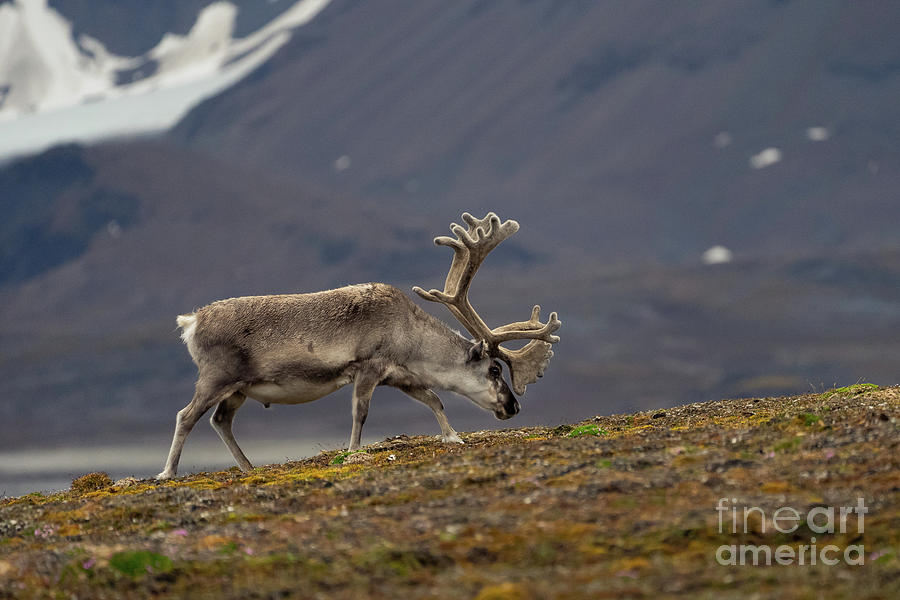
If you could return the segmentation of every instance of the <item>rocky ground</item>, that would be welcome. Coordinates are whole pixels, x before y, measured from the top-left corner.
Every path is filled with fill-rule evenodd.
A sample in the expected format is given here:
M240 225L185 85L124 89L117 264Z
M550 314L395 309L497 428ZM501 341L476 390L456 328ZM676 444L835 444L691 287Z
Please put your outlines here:
M512 599L682 596L691 598L808 597L900 598L900 389L859 385L799 397L726 400L626 415L600 416L572 425L463 434L465 446L447 446L427 437L388 439L354 455L330 451L302 461L258 468L248 475L235 470L195 474L167 482L125 480L113 483L101 473L74 480L72 489L49 496L34 494L0 501L0 598L127 598L148 597L235 598L451 598Z

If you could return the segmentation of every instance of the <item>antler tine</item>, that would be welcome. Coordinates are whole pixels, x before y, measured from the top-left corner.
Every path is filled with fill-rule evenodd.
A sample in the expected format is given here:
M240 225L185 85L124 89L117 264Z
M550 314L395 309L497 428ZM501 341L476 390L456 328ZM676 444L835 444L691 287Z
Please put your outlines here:
M539 340L532 340L522 348L517 350L509 350L501 346L497 346L497 356L506 362L510 368L511 381L514 392L520 396L525 394L527 385L536 382L543 374L554 354L550 343Z
M533 339L540 340L550 343L555 343L559 341L559 337L552 334L559 329L561 325L556 312L552 312L546 324L540 322L540 314L541 308L538 304L533 307L531 318L527 321L517 322L498 327L492 330L493 342L500 343L516 339Z
M519 229L518 223L511 220L501 223L499 217L490 211L483 219L477 219L468 213L463 213L462 219L468 225L467 229L453 222L450 229L457 237L442 236L434 239L435 244L451 247L454 251L454 257L446 279L443 291L433 289L427 292L417 286L412 289L424 299L445 304L469 332L477 339L483 339L490 344L492 340L492 331L484 322L471 305L468 299L468 291L475 274L489 252Z
M562 324L556 312L552 312L546 324L540 322L540 305L534 305L531 317L528 321L513 323L496 328L492 332L496 344L494 353L509 365L512 385L515 392L521 396L525 393L527 385L536 382L543 374L554 354L550 346L561 339L553 334ZM529 343L517 350L508 350L498 344L513 339L531 339Z

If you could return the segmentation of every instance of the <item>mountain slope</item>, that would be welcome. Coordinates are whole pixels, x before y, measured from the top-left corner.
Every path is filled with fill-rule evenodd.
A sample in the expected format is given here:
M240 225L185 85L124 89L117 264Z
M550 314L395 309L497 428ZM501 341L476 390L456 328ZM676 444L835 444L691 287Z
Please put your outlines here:
M440 286L450 253L430 244L464 210L518 219L523 230L491 256L473 287L473 300L491 324L526 318L533 302L561 313L563 339L546 378L526 396L520 423L557 423L589 412L623 410L725 396L794 393L862 379L888 385L896 379L899 251L897 234L899 181L897 6L887 3L697 3L691 9L645 2L333 2L241 83L199 106L166 138L57 149L0 169L0 372L6 392L0 404L0 446L81 444L98 436L113 442L149 435L167 445L174 414L190 397L194 369L172 326L174 315L229 295L308 291L377 279L405 288ZM346 436L346 395L295 410L295 421L246 410L238 426L283 440L322 434L340 445ZM381 391L370 434L429 431L432 417ZM132 57L87 4L55 2L77 31L95 35L111 52ZM190 32L192 20L150 1L141 38ZM450 397L447 410L459 428L486 427L485 415ZM274 13L241 20L248 8L241 2L231 43L252 36ZM701 266L700 254L715 243L735 251L732 264ZM452 324L446 310L432 306L427 308Z
M220 0L125 0L49 0L48 5L74 24L74 37L88 35L102 41L108 50L114 53L127 56L138 56L152 48L167 34L184 35L188 33L203 9ZM250 0L227 0L238 9L235 24L235 36L243 37L259 29L284 11L290 2L280 0L261 2Z
M690 9L651 2L393 2L376 4L335 1L253 78L196 108L175 130L173 138L194 148L300 180L315 182L390 206L456 207L514 213L527 222L543 222L575 254L579 249L606 260L681 260L697 256L716 242L753 256L847 248L872 248L894 238L891 228L900 215L895 191L900 183L900 110L893 100L900 92L900 47L893 32L900 19L900 8L894 4L700 3ZM768 148L778 149L781 160L756 169L750 159Z
M238 8L227 1L210 4L199 13L193 26L183 35L167 32L155 45L130 58L108 51L101 41L85 34L75 36L72 23L47 5L46 0L18 0L0 5L0 160L39 151L56 143L77 141L82 142L155 133L169 129L196 103L227 88L259 66L290 38L292 30L308 22L326 5L328 0L303 0L292 4L271 21L243 37L235 36Z

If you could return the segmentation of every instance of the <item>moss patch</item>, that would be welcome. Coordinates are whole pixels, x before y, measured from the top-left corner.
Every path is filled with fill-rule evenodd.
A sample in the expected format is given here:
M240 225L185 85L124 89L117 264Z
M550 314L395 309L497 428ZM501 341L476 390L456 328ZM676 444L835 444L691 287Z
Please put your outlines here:
M596 436L606 435L610 432L602 429L598 424L587 424L574 427L567 435L567 437Z
M879 386L874 384L866 383L861 383L857 384L836 388L824 393L822 397L829 397L834 395L843 396L854 396L878 390Z
M72 491L76 493L83 493L102 490L112 485L112 481L108 474L104 472L95 472L84 475L73 480L71 487Z

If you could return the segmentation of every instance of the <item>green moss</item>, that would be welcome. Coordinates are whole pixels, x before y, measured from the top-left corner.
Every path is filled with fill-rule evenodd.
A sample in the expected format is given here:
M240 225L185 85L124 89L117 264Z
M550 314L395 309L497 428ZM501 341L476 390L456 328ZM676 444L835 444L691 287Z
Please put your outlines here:
M219 548L218 552L219 554L228 555L234 554L238 552L240 548L239 544L234 541L228 541Z
M779 452L793 451L799 446L802 441L802 437L793 437L783 441L775 445L773 449L774 451Z
M860 383L852 385L833 389L823 394L822 397L829 397L833 395L848 396L852 396L859 395L864 393L879 390L879 385L868 383Z
M556 562L561 554L557 544L548 540L540 540L528 548L528 558L530 563L541 566L551 565Z
M351 561L357 569L377 577L394 577L406 579L420 571L440 566L446 566L453 562L446 557L434 554L429 549L407 548L398 548L386 543L374 547L352 557Z
M165 532L169 531L174 528L172 524L164 521L157 521L150 526L144 529L145 535L149 535L156 532Z
M821 421L821 417L814 413L801 413L798 418L805 426L809 427L818 423Z
M569 432L567 437L579 437L588 435L595 436L600 436L607 435L608 431L595 424L587 424L576 427Z
M114 569L122 573L127 576L135 578L150 573L156 574L171 571L173 567L173 563L168 557L152 552L144 550L138 550L136 551L126 551L115 554L110 558L109 565Z

